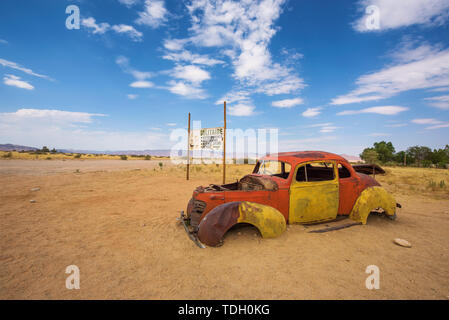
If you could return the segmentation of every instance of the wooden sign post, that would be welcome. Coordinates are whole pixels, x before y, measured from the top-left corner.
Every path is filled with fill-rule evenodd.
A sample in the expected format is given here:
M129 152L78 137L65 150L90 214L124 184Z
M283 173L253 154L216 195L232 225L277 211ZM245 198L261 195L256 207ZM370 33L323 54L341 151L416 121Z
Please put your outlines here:
M226 178L226 101L224 101L224 121L223 140L223 184L225 184Z
M194 128L193 131L195 139L191 138L191 115L189 112L188 117L188 128L187 165L186 180L189 180L190 164L190 156L191 142L194 150L201 149L201 150L205 149L210 148L214 150L220 150L219 145L220 140L219 133L222 129L221 127L215 128L208 128L200 130L197 132L194 130L199 130ZM223 147L222 145L223 153L223 184L227 183L226 182L226 101L224 101L224 116L223 139Z
M189 180L189 176L190 160L190 130L191 116L189 112L188 117L188 138L187 145L188 143L187 150L187 167L186 180Z

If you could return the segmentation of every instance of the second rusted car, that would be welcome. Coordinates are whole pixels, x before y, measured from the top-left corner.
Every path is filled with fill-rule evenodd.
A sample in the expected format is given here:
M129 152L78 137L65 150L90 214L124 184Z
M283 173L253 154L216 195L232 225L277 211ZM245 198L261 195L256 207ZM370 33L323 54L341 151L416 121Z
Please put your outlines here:
M247 223L256 227L264 238L275 237L284 232L287 223L298 223L302 224L317 223L336 219L340 215L345 215L356 222L366 224L368 215L374 210L379 209L393 220L396 216L396 200L369 174L384 173L380 167L369 165L352 165L345 159L333 153L314 151L305 151L301 152L291 152L265 156L256 163L253 173L245 176L235 183L196 188L188 204L186 214L182 213L181 218L190 237L200 246L206 245L215 246L221 244L224 234L233 226L240 223Z

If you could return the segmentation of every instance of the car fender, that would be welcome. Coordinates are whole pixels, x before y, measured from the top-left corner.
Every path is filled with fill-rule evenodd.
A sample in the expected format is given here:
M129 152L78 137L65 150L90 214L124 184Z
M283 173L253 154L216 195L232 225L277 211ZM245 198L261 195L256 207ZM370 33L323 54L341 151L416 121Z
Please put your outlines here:
M379 186L372 186L374 187L369 187L362 191L360 195L357 199L353 207L349 217L356 222L360 222L365 225L370 212L378 208L382 208L387 216L391 216L394 217L396 213L396 202L393 196L389 193L383 188Z
M263 238L271 238L276 237L283 233L286 229L286 220L280 211L270 206L252 202L244 201L238 201L236 202L231 202L220 205L211 210L201 221L198 227L198 237L201 242L209 246L216 246L220 244L225 233L233 226L239 223L247 223L256 227L259 231Z

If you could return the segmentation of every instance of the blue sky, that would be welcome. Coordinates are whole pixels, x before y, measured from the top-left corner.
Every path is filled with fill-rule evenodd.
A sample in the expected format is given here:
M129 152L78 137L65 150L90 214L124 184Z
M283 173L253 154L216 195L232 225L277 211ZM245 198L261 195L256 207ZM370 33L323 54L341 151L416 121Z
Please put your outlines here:
M321 150L356 155L376 141L391 140L398 151L413 145L425 145L438 149L449 142L449 2L445 0L288 1L278 0L250 1L171 1L167 0L43 1L2 0L0 7L0 143L98 150L168 149L175 143L169 140L170 130L186 127L188 112L205 127L222 126L222 100L228 100L228 128L279 128L279 150ZM80 9L80 29L68 29L66 7L74 4Z

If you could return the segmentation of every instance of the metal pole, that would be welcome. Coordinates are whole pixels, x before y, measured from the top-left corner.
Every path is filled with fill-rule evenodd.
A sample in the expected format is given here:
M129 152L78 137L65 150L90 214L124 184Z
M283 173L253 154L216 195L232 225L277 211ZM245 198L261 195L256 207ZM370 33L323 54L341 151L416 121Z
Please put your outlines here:
M188 117L188 138L187 145L188 143L187 150L187 167L186 180L189 180L189 176L190 160L190 130L191 116L189 112Z
M223 142L223 184L225 184L226 176L226 101L224 101L224 123Z

